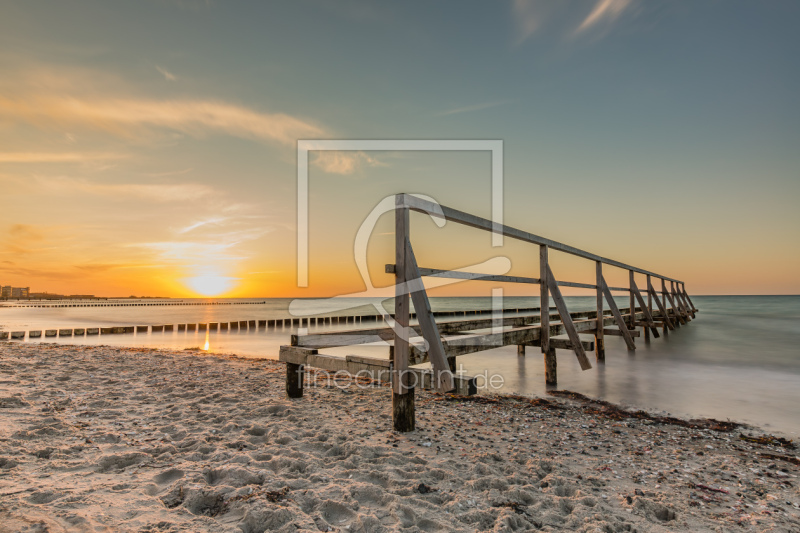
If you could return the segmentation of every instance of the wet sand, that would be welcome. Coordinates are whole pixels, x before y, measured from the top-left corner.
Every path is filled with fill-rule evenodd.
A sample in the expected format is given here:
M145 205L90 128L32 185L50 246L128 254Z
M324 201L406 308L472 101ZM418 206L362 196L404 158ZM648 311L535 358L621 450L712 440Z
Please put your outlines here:
M247 533L269 531L800 531L799 451L767 438L763 444L742 439L739 435L764 437L760 430L747 427L726 431L668 423L648 416L635 417L583 400L558 397L545 400L492 396L470 400L417 391L417 431L405 435L392 432L389 389L318 380L299 401L285 399L283 363L212 355L197 351L166 351L99 346L3 343L0 347L0 532L117 531L230 531Z

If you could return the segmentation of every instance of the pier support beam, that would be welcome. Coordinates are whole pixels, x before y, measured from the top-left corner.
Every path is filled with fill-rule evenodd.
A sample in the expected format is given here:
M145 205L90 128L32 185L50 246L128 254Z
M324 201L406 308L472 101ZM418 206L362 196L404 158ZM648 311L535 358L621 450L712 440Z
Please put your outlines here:
M525 356L525 345L517 345L517 355L520 356Z
M406 388L406 392L399 394L393 391L392 398L392 414L394 430L405 433L406 432L414 431L415 427L415 415L414 388Z
M557 385L557 366L556 349L552 347L549 347L547 352L544 353L545 375L545 379L546 385L551 386Z
M402 206L402 196L398 195L396 199L395 218L395 263L397 267L395 274L395 330L394 349L391 356L392 362L392 419L394 431L403 432L409 432L415 430L415 417L414 388L408 385L409 347L410 297L407 285L407 274L406 261L408 260L406 243L409 232L409 210Z
M596 260L596 299L597 325L595 335L595 341L596 361L599 363L605 363L604 328L603 318L604 316L604 302L602 288L603 277L602 272L602 262Z
M456 357L452 357L447 359L449 367L450 372L454 375L456 375L457 369L457 359Z
M303 397L304 381L304 369L303 365L291 363L286 363L286 393L288 398L299 398Z

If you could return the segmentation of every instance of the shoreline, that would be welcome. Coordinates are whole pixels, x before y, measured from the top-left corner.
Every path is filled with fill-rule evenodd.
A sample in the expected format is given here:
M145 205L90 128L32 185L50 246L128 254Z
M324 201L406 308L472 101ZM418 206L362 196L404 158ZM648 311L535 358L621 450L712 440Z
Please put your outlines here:
M595 400L563 397L533 398L495 394L467 398L417 391L418 429L408 435L392 432L388 388L339 387L324 383L309 384L302 400L285 399L283 364L273 360L244 358L201 352L84 345L0 344L0 496L0 533L43 524L51 531L175 531L183 529L198 531L482 531L545 530L600 531L800 530L799 452L786 447L756 428L687 427ZM755 437L755 442L740 439L739 434Z

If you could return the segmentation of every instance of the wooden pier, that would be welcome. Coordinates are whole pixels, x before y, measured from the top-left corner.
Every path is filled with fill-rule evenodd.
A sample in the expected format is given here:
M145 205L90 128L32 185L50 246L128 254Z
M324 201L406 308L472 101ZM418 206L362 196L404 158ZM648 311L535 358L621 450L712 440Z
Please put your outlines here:
M641 326L646 341L686 323L695 318L697 310L681 281L590 253L580 249L406 194L397 194L395 206L395 263L386 265L386 271L395 275L395 313L383 317L390 326L292 336L291 345L281 347L279 359L287 363L286 387L289 398L302 398L305 366L392 381L393 427L399 431L412 431L415 426L414 391L416 386L430 387L445 392L475 393L475 380L456 374L458 356L515 344L522 357L527 346L539 347L543 354L546 384L557 384L557 349L573 351L583 370L593 368L586 352L594 351L597 363L605 362L605 335L622 336L628 349L633 350ZM410 240L410 210L481 230L503 234L507 237L538 246L539 264L538 277L507 276L419 267ZM534 313L511 316L502 311L490 317L437 323L422 280L423 276L539 285L541 307ZM550 252L566 253L595 263L595 282L590 284L559 280L550 267ZM320 354L320 349L368 344L376 342L390 343L388 360L354 355L343 357ZM570 313L560 287L569 287L594 290L596 297L596 310ZM604 265L628 271L628 287L608 287L603 270ZM620 309L612 296L613 292L629 293L629 307ZM433 370L427 371L411 367L430 361ZM416 323L412 325L411 300L416 312ZM580 334L593 335L593 340L581 339ZM637 274L642 284L641 290L636 281ZM557 313L551 312L551 299Z

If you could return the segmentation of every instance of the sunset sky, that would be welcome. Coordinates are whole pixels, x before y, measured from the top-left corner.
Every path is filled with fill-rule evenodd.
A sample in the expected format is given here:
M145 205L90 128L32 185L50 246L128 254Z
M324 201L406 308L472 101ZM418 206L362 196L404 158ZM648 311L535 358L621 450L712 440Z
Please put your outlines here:
M310 287L296 288L297 139L495 139L504 141L504 221L509 225L685 281L689 294L800 294L800 2L793 1L516 0L505 2L236 2L179 0L175 1L0 1L0 285L30 286L32 291L113 296L328 296L365 290L353 256L354 238L364 218L384 197L399 192L421 193L460 210L491 216L489 152L336 152L312 154L310 168ZM508 242L506 248L491 248L489 234L448 225L441 229L421 215L412 215L412 241L422 267L462 268L502 254L511 260L513 274L538 277L538 249ZM393 262L393 219L386 214L372 232L368 255L372 285L390 285L382 265ZM552 268L561 279L593 282L594 265L554 255ZM455 285L439 294L487 294L489 283ZM538 287L508 287L509 294L538 294ZM610 281L625 280L621 272L609 272Z

